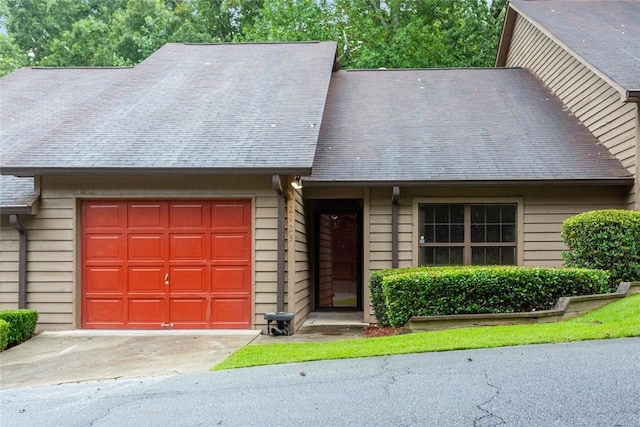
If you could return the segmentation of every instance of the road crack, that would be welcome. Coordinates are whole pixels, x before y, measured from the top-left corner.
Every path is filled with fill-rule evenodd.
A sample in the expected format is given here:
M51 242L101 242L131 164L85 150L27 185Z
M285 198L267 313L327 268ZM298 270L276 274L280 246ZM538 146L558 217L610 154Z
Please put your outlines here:
M495 393L488 399L481 403L475 406L481 411L484 412L484 415L476 418L474 421L474 427L481 427L496 426L500 425L505 424L504 419L488 410L482 406L489 405L500 393L500 388L497 386L491 383L488 375L485 371L486 384L495 390Z

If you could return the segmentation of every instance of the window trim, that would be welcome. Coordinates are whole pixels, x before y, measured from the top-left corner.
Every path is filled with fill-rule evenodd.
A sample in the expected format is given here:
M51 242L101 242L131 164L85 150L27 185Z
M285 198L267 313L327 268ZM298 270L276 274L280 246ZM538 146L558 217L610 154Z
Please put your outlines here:
M468 198L464 197L414 197L412 201L412 215L413 219L412 223L413 229L412 235L413 241L412 266L419 267L419 253L420 249L419 236L420 229L419 220L419 204L461 204L465 205L470 204L516 204L516 260L515 265L519 266L523 265L524 253L524 197L472 197ZM453 246L448 243L443 243L442 246ZM471 225L465 223L465 230ZM502 242L496 246L506 246ZM484 244L481 246L491 246L491 244Z

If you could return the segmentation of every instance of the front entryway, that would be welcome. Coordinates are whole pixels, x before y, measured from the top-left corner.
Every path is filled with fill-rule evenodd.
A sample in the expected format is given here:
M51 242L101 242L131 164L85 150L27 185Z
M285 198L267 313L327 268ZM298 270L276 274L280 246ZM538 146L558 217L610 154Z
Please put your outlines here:
M361 269L362 251L361 210L356 208L350 208L351 203L343 203L343 207L317 206L315 220L316 233L315 237L316 275L316 309L353 310L361 309L362 279Z
M141 201L87 201L82 203L82 328L150 329L177 328L251 328L251 204L249 200L192 201Z

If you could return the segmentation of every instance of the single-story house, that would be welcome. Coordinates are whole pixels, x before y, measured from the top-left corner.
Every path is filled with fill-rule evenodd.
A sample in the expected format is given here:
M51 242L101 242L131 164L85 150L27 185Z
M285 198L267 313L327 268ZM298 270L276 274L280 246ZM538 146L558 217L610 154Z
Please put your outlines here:
M334 42L246 44L168 44L139 65L128 68L24 68L0 79L0 186L0 309L26 307L40 311L39 329L263 328L265 312L293 312L295 329L315 310L357 311L365 322L374 322L368 287L369 271L382 268L446 264L500 264L561 266L561 222L570 215L597 208L638 209L638 101L640 97L640 44L618 35L622 28L635 36L640 28L640 4L622 1L513 1L509 7L495 69L339 70ZM578 22L593 24L577 37L569 30ZM606 55L598 50L601 43L612 46Z

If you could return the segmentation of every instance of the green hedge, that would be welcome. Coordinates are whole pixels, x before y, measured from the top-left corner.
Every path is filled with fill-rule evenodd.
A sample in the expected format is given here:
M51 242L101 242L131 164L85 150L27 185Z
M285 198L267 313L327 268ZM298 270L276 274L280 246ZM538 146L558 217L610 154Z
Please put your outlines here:
M426 271L441 268L443 267L416 267L414 268L393 269L375 270L371 271L370 274L369 282L372 304L377 320L379 326L386 327L390 326L389 320L386 313L385 298L382 289L382 282L384 278L391 275L408 273L409 272ZM465 267L458 267L452 266L451 269Z
M9 325L7 344L7 346L17 345L31 337L35 331L38 318L38 312L34 310L24 309L18 309L16 310L4 310L0 311L0 319L5 320Z
M397 327L403 326L411 317L421 315L435 315L528 312L553 308L560 297L567 296L605 293L609 291L608 273L598 270L576 269L561 269L499 266L501 267L447 267L401 270L382 273L381 287L384 298L384 312L390 326Z
M584 213L571 217L563 222L562 231L562 237L569 250L562 253L566 266L607 270L610 274L610 285L613 291L621 281L640 281L640 212L624 210L599 210Z
M9 323L2 319L0 319L0 351L4 350L7 346L8 345L9 331Z

